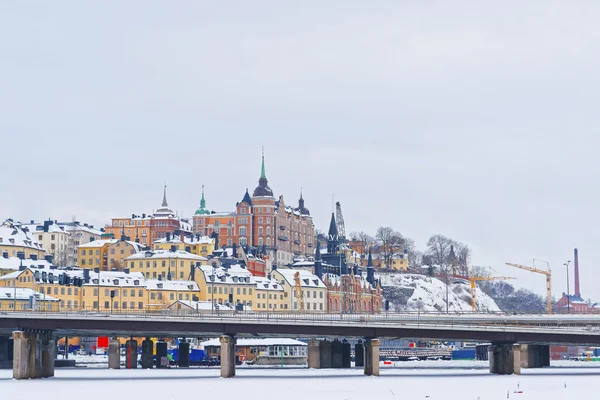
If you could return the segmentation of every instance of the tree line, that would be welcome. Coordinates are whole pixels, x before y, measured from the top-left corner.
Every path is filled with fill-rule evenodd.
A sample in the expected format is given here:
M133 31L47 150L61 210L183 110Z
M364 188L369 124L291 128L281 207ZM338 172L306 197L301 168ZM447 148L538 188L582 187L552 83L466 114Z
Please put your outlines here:
M372 248L381 255L386 265L391 265L392 259L406 254L410 269L427 269L427 274L433 276L436 272L446 272L450 273L468 275L468 263L472 254L468 245L439 234L432 235L427 241L425 250L418 250L413 239L404 235L390 227L379 227L374 236L364 232L352 232L349 236L350 240L363 242L365 249Z

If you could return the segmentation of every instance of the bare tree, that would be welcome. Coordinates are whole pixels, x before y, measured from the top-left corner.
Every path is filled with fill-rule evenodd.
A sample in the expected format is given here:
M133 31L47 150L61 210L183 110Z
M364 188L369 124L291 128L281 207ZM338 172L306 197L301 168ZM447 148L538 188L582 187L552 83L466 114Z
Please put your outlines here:
M381 227L377 229L376 236L377 243L380 249L381 254L387 267L391 267L393 258L403 251L405 241L403 236L399 232L395 231L390 227Z
M446 294L446 313L448 313L449 308L448 277L449 269L451 266L453 255L453 241L445 236L438 234L431 236L427 243L428 251L430 257L433 263L438 265L442 273L442 270L445 274Z

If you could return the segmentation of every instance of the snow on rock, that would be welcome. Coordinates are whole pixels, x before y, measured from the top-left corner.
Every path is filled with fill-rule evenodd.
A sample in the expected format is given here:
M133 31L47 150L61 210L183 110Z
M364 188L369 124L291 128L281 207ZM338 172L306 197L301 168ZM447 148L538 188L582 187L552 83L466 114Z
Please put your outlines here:
M380 278L385 298L390 301L390 309L397 311L412 311L441 312L446 310L446 284L439 279L417 274L405 274L385 275L381 274ZM452 279L449 283L448 300L450 312L472 312L470 286L469 282L463 279ZM476 301L478 312L492 312L501 311L492 298L476 288Z

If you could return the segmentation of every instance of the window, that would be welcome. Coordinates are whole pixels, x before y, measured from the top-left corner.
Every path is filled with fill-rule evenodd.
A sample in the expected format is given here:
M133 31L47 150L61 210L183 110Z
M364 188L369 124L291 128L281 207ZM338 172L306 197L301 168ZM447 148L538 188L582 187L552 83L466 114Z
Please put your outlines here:
M243 226L239 228L239 235L242 236L246 236L247 234L247 228L244 226Z
M170 300L174 300L174 293L170 293Z
M110 294L110 290L109 289L105 289L105 293L104 294L105 296L109 296Z
M268 226L266 230L267 234L267 235L271 235L271 228L269 227Z
M74 308L77 309L78 309L78 301L74 301Z
M130 291L130 295L131 297L135 297L135 289L131 289Z
M237 295L240 295L240 290L241 290L238 286L237 291Z
M143 296L143 291L141 288L138 292L138 297L142 298Z
M123 297L127 297L127 289L123 289L122 291L122 295Z
M130 307L131 309L135 309L135 302L130 302Z
M86 255L86 250L84 249L82 249L82 255Z
M114 255L115 253L115 249L111 249L110 254Z
M123 309L127 309L127 302L122 302L122 307Z
M249 288L249 295L252 295L252 288Z
M258 218L258 223L261 224L263 223L263 218L261 217Z
M99 302L95 301L93 303L93 308L96 309L98 308L98 303Z
M108 309L110 306L109 302L107 301L105 301L104 306L105 309Z
M246 288L243 288L243 295L246 295Z
M143 302L139 302L138 305L138 309L143 309Z
M150 296L150 297L153 301L156 297L155 293L153 291Z

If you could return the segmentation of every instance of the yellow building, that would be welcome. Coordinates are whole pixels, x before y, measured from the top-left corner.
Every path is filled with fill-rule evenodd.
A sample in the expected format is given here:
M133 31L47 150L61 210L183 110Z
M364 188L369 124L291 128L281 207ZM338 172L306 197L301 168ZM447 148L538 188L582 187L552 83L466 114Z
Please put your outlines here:
M200 267L201 273L195 273L195 280L198 284L200 289L200 300L208 300L223 304L228 304L233 305L240 303L253 309L256 302L256 284L254 278L246 268L244 268L239 265L232 265L227 268L220 267L204 266Z
M197 283L193 281L183 280L176 281L162 280L146 280L147 296L147 310L159 310L167 308L177 300L188 301L198 301L201 292Z
M400 271L408 271L408 258L406 254L394 255L391 260L391 265L388 266L384 257L380 252L376 254L372 254L373 261L373 265L377 268L382 269L392 269Z
M42 244L38 242L32 234L24 231L20 225L15 223L10 218L0 225L0 255L4 258L15 257L19 257L26 259L30 259L32 255L38 259L43 259L46 254Z
M197 235L192 237L186 237L177 236L160 239L154 242L154 250L170 250L174 247L176 250L185 251L199 256L206 257L213 254L215 247L215 239L210 237Z
M261 277L253 277L256 284L256 299L253 308L254 311L264 312L268 310L270 312L275 312L289 310L288 294L284 289L282 285L275 280Z
M5 311L25 311L29 310L34 311L57 311L58 309L59 300L50 296L46 296L27 288L15 288L0 287L0 312Z
M299 300L296 295L296 288L298 284L300 288L301 297L304 303L304 307L303 311L312 312L326 312L327 308L327 290L325 284L315 275L309 271L301 269L278 268L271 273L272 277L278 281L283 286L286 296L284 296L286 303L290 310L300 311L301 309L298 304ZM295 275L298 272L298 282Z
M78 247L78 255L79 267L94 269L98 268L103 271L107 271L113 269L122 270L124 267L124 259L141 251L143 247L139 243L115 239L97 240L83 244Z
M144 275L146 279L158 279L159 276L163 281L168 280L186 280L191 279L192 269L207 261L207 258L190 253L183 250L157 250L153 251L143 251L128 257L124 261L124 266L132 272L140 272Z

